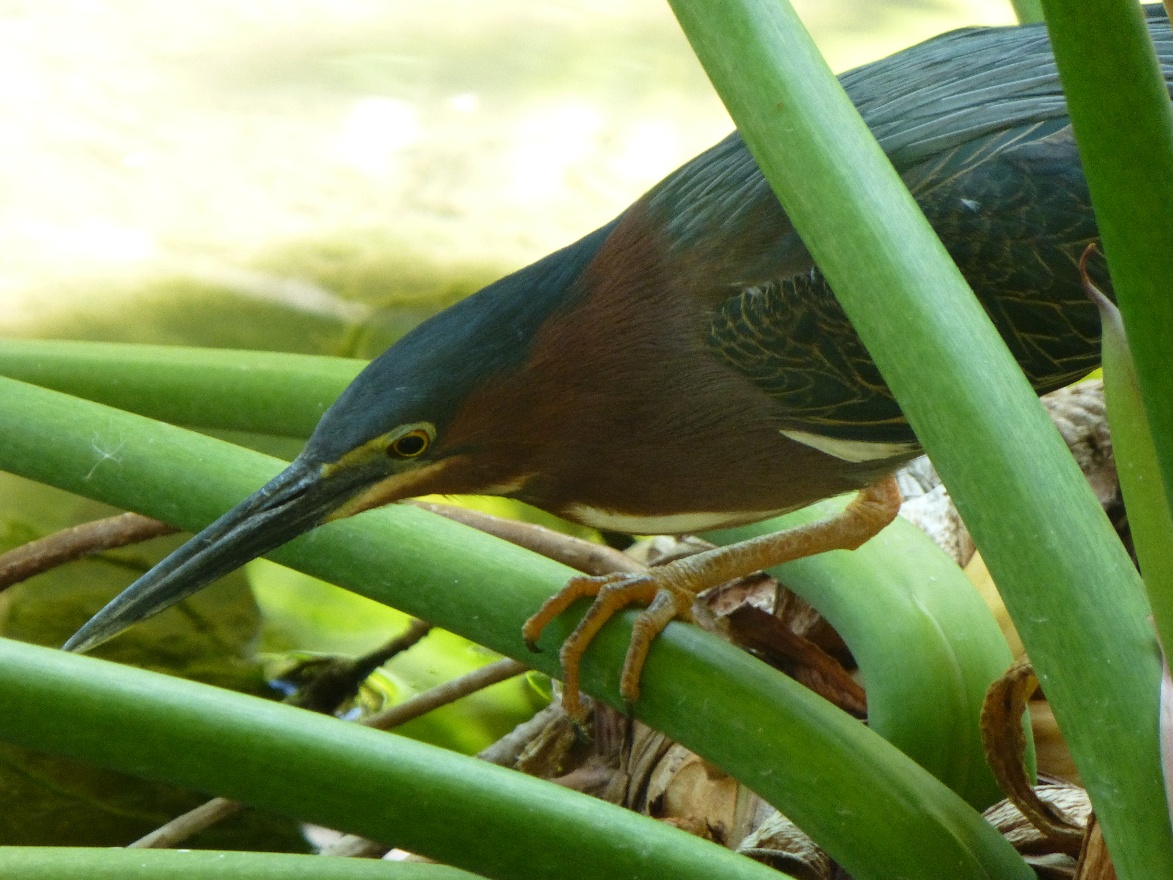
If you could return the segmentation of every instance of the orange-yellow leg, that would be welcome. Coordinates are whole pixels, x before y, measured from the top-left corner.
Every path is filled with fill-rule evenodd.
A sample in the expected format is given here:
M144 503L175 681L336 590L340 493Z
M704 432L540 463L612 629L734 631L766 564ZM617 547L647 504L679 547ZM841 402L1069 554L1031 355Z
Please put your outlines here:
M572 718L581 719L584 715L579 692L579 665L586 648L610 618L631 604L647 604L635 623L620 681L620 693L629 705L638 700L640 674L652 641L674 618L693 622L692 604L696 595L713 586L779 564L834 549L856 549L894 520L900 508L901 496L894 475L860 491L842 513L821 521L701 553L638 574L620 573L597 577L575 577L524 623L522 636L533 651L543 629L579 598L591 597L595 601L559 651L563 674L563 707Z

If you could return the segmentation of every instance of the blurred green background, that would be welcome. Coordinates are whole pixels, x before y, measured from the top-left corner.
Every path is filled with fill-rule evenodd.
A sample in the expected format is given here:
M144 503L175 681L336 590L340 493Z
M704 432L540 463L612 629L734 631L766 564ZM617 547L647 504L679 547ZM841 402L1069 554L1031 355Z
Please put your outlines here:
M492 279L575 239L614 216L650 185L728 132L732 126L662 0L544 2L465 0L0 0L0 334L153 341L371 355L428 313ZM808 0L797 4L836 71L871 60L953 27L1012 21L1006 0Z

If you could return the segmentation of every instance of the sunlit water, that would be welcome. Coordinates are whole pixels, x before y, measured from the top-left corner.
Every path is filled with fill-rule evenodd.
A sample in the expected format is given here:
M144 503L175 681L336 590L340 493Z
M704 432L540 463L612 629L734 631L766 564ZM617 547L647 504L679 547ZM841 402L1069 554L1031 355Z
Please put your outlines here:
M458 277L472 265L487 273L510 269L568 242L610 218L660 177L726 133L730 124L662 0L584 0L551 4L513 0L199 0L0 0L0 332L53 334L53 315L113 290L179 277L251 297L290 297L290 307L346 314L336 298L375 296L370 290L343 291L336 277L372 261L387 264L372 275L392 299L404 265L425 276ZM873 58L953 26L1009 21L1009 5L988 0L810 2L801 8L836 70Z

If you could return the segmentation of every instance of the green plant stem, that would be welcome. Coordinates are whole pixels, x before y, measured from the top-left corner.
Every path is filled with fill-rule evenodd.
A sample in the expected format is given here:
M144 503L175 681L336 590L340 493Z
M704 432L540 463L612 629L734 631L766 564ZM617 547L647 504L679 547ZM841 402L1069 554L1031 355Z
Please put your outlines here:
M1044 21L1043 9L1041 0L1011 0L1011 4L1015 11L1018 21L1023 24L1038 22Z
M1139 5L1131 0L1044 0L1043 5L1112 279L1148 417L1169 507L1173 507L1173 234L1173 108Z
M200 428L234 430L298 438L307 438L326 409L367 362L353 359L256 351L76 341L0 339L0 374L172 423Z
M1154 445L1120 313L1111 302L1101 297L1098 302L1102 322L1104 387L1112 441L1122 493L1128 513L1131 534L1153 613L1153 621L1163 646L1173 647L1173 516L1167 503Z
M1157 698L1160 666L1141 582L1087 484L992 325L818 53L789 4L772 0L732 0L718 5L692 0L669 0L685 32L746 141L936 465L977 542L1029 652L1085 781L1122 879L1173 876L1173 843L1162 789L1157 738Z
M693 626L670 625L650 652L638 716L735 775L805 828L860 880L871 878L1030 878L1029 868L1005 841L953 792L879 736L789 679ZM569 569L411 506L391 506L319 528L271 554L274 559L389 604L557 675L556 646L568 635L572 620L555 620L541 641L542 654L529 654L520 637L521 623L572 574ZM0 410L5 416L0 468L194 529L206 524L276 473L280 462L200 435L11 380L0 380ZM605 628L588 653L582 672L586 688L618 706L617 675L630 635L631 613ZM245 801L241 791L212 790ZM125 769L143 774L147 768L139 762ZM137 741L130 730L122 742Z
M276 703L126 666L0 639L0 736L30 748L50 750L116 769L128 770L288 814L293 804L300 818L428 855L490 877L541 880L559 876L603 878L639 876L654 872L700 880L714 875L759 880L777 876L766 867L670 827L596 799L491 764L401 737Z
M844 640L858 664L868 697L868 726L898 746L980 810L1004 798L985 759L979 722L986 691L1014 660L991 611L958 566L931 539L906 520L899 518L856 551L833 551L782 565L770 571L784 584L813 605ZM843 510L844 498L826 501L770 521L704 536L723 545L823 519ZM934 731L946 725L953 733L943 738ZM926 724L923 719L935 716L935 724ZM1033 747L1028 758L1033 766Z
M477 880L478 876L455 868L439 865L268 853L197 850L134 850L109 848L35 847L0 847L0 875L7 880L239 880L243 878L250 880Z

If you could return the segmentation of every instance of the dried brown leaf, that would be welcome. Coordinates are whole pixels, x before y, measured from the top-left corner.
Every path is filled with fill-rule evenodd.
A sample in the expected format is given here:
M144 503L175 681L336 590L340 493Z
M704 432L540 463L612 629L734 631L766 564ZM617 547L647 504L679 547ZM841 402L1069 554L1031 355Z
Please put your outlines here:
M778 618L750 605L744 605L725 616L729 636L734 643L750 651L821 696L858 718L867 717L866 696L863 689L835 658L809 640L794 633Z
M1100 826L1094 815L1089 818L1087 832L1075 874L1075 880L1117 880L1117 875L1109 855Z
M1083 829L1061 809L1040 798L1032 786L1025 760L1026 739L1021 720L1029 699L1039 686L1028 657L1024 656L1018 659L1005 674L989 688L981 713L981 730L987 760L1000 786L1009 799L1058 851L1076 855L1083 841Z
M834 864L828 855L815 844L812 839L785 816L775 811L750 835L737 848L738 852L783 872L799 880L831 880L834 876Z

